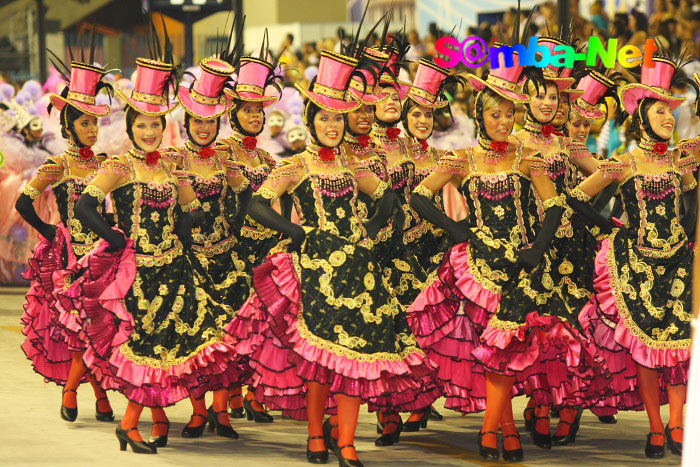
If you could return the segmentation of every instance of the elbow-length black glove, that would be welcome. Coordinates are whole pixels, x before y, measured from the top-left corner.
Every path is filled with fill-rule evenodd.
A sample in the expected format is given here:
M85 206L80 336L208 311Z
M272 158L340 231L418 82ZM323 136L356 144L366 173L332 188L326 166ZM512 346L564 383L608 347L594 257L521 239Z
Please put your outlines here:
M695 236L697 213L698 209L697 200L697 187L682 194L682 199L684 207L684 213L681 220L681 224L687 236L691 241L695 241Z
M465 227L468 222L457 222L453 220L438 208L432 200L425 196L415 192L410 196L410 205L419 215L422 218L445 231L449 235L451 243L456 244L467 242L469 238L468 229Z
M19 196L15 204L15 208L24 220L36 230L46 239L50 242L53 242L57 229L55 225L43 222L37 214L33 205L34 200L26 194L22 193Z
M291 219L293 208L293 200L290 194L284 193L280 198L280 203L282 216L286 219L291 221Z
M394 191L390 188L386 188L378 202L375 212L371 218L366 222L364 226L369 238L375 238L381 229L386 225L389 218L393 216L395 222L401 222L399 225L402 226L401 219L403 216L403 211L400 206L400 200ZM397 206L401 212L399 215L396 210Z
M567 198L567 204L579 214L572 219L572 226L575 228L583 227L583 225L593 225L598 227L602 233L607 234L611 233L615 225L611 220L607 219L598 212L590 203L582 201L570 195ZM578 222L573 221L577 218Z
M548 248L560 225L564 209L562 206L555 205L546 210L544 219L540 229L532 245L528 248L522 248L519 252L516 264L528 270L532 270L539 264Z
M304 230L301 226L290 221L274 210L270 205L269 201L261 196L253 196L249 205L248 214L257 222L264 226L279 232L291 238L292 241L287 249L290 251L298 250L304 242L306 234Z
M244 190L239 193L235 193L232 188L228 187L230 191L229 196L233 196L236 201L235 206L236 206L235 210L229 218L229 222L231 227L234 232L239 232L244 223L249 207L253 193L252 187L249 184Z
M103 216L99 213L98 208L101 204L97 197L87 193L83 193L75 206L75 215L85 226L100 237L106 240L110 245L109 251L114 251L122 249L126 246L126 239L122 234L112 229Z

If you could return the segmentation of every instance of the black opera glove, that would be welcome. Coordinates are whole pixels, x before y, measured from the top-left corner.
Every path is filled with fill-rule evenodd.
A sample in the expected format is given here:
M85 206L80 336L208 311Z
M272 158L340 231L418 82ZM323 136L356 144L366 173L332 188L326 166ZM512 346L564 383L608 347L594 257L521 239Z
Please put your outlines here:
M614 222L604 217L589 202L591 198L578 188L574 188L566 199L567 204L579 214L572 217L572 226L579 229L585 225L590 225L597 226L602 234L610 234L615 226Z
M394 222L400 222L398 226L399 230L405 221L405 216L400 206L400 201L394 191L390 188L386 182L380 181L376 189L370 196L376 201L378 201L376 209L373 215L364 225L368 237L374 239L382 228L386 225L390 217L393 217ZM402 213L396 213L397 204Z
M107 251L115 251L123 249L126 245L126 240L124 236L117 231L112 229L109 224L98 210L98 207L104 202L105 194L99 187L92 185L88 185L75 206L75 215L85 226L97 235L107 241L110 245Z
M288 251L292 251L299 250L305 239L306 235L304 230L301 226L290 221L273 209L270 205L279 197L276 193L262 186L252 197L248 211L248 215L257 222L265 227L269 228L290 237L292 241L288 247Z
M56 234L57 228L55 225L43 222L34 209L33 203L40 195L39 191L35 188L27 185L19 196L15 204L15 208L24 220L42 235L46 239L50 242L53 242Z
M544 201L545 209L545 216L540 229L532 245L528 247L521 249L518 253L516 264L529 272L536 267L541 261L557 231L561 223L561 219L564 212L564 200L563 196L558 196Z
M412 193L410 199L410 205L418 214L423 219L444 230L448 234L452 244L456 244L463 243L469 240L468 225L468 221L463 221L457 222L453 220L438 208L432 200L434 194L427 188L423 185L419 185Z

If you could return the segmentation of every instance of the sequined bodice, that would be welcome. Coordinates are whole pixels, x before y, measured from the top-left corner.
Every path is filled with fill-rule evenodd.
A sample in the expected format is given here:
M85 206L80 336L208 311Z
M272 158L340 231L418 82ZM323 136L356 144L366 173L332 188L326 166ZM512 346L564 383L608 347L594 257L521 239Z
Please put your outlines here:
M387 171L391 181L391 186L398 195L403 197L406 202L413 185L413 181L415 174L415 162L409 159L403 159L398 162L390 166Z
M256 167L252 167L244 164L243 163L242 168L244 176L248 179L253 190L256 191L260 188L270 174L271 169L268 165L262 164Z
M556 186L557 193L566 193L572 189L577 183L578 172L574 166L570 163L568 152L562 151L544 157L546 164L546 173Z

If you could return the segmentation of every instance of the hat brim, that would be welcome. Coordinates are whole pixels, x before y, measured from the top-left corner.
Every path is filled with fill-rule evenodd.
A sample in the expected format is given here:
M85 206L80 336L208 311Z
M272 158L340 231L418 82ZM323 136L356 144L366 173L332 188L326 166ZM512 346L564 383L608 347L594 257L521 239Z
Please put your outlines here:
M631 115L635 112L640 101L644 98L653 98L667 102L674 111L686 98L666 95L651 87L640 83L632 83L624 86L620 92L620 98L622 101L626 111Z
M571 102L571 108L575 110L578 114L587 119L599 119L605 117L605 112L597 108L590 110L586 109L582 107L576 102Z
M572 102L577 99L583 95L585 91L581 89L568 89L570 90L561 91L569 95L569 99L571 103Z
M349 96L365 105L375 105L379 103L385 102L389 98L389 94L385 92L377 94L371 93L364 93L360 91L353 88L348 89Z
M350 102L333 98L315 93L307 90L297 83L296 82L295 86L303 96L310 100L324 110L341 113L347 113L358 109L363 105L362 102Z
M57 94L51 94L50 97L51 102L58 111L62 111L66 104L70 105L83 113L97 117L103 117L108 116L111 112L109 105L92 105L77 101L65 98Z
M233 100L237 99L248 102L257 102L262 103L263 107L267 107L273 104L278 101L278 96L266 96L255 93L249 92L235 92L229 89L225 89L224 93L227 99Z
M401 100L405 99L411 87L411 83L404 82L399 80L396 82L392 80L388 79L380 79L379 84L386 84L392 86L398 93Z
M551 82L557 85L559 92L565 91L569 88L575 83L575 79L570 77L563 78L563 77L550 78L545 76L544 78L546 82Z
M180 103L187 113L195 117L204 118L216 118L231 110L234 104L233 101L226 99L220 100L220 104L212 105L203 104L194 100L189 89L180 87L177 97Z
M153 116L162 116L168 114L180 104L176 99L167 104L152 104L133 100L131 97L127 96L119 90L116 90L117 95L131 107L137 111L146 115Z
M443 108L449 104L449 101L445 100L440 100L433 102L417 96L412 95L409 91L408 98L412 100L418 104L418 105L433 109L439 108Z
M491 84L484 80L470 73L467 78L472 86L477 92L482 90L487 87L494 92L506 99L518 103L526 103L530 100L527 95L504 89Z

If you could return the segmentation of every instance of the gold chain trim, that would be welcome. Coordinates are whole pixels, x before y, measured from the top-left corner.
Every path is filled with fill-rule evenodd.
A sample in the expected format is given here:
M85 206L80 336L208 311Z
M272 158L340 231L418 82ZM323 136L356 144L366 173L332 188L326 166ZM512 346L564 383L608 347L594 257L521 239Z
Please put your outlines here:
M434 195L434 193L428 188L424 185L423 184L419 184L415 189L414 187L413 193L414 193L427 197L428 199L432 199Z
M690 191L696 188L697 186L697 182L694 178L692 181L692 182L686 185L683 185L681 188L682 192L685 192Z
M336 89L323 85L319 83L315 83L313 88L313 92L324 96L336 99L343 100L345 97L345 90L340 90Z
M486 82L491 85L513 92L519 92L519 84L517 83L511 82L501 78L490 74L487 78Z
M83 192L84 194L88 194L98 199L99 203L103 203L106 197L106 195L104 191L99 187L95 185L90 184L85 188Z
M264 89L261 87L256 85L250 84L245 84L241 83L236 85L236 91L239 92L249 92L262 95L264 93Z
M413 96L425 99L434 104L437 99L437 95L431 93L423 89L416 87L411 87L409 93Z
M269 189L263 186L258 189L256 193L256 196L260 196L270 201L271 204L276 200L278 199L278 194L272 190Z
M383 196L385 192L388 187L387 183L383 181L380 181L377 186L375 190L370 194L370 197L375 201L379 199Z
M30 185L26 185L23 190L22 193L25 195L29 196L32 200L36 200L41 194L38 189Z
M74 100L88 104L92 105L96 105L96 98L91 95L82 93L75 91L69 91L66 99Z
M586 193L581 189L577 186L570 192L571 196L583 202L589 202L592 198L591 196Z
M201 206L200 200L196 198L190 202L186 204L181 206L182 212L184 213L188 213L196 210L200 208Z
M165 96L151 94L135 90L133 90L131 97L134 100L139 102L152 104L157 105L165 105L166 101Z
M544 209L545 211L555 206L567 207L566 206L565 197L566 196L562 194L548 199L543 202Z
M232 191L237 194L241 193L247 189L250 185L250 181L249 179L244 177L242 182L237 186L235 187L231 187Z
M358 91L362 92L367 95L374 94L375 90L375 89L374 85L367 84L363 90L363 83L360 81L356 79L352 79L349 84L350 88L352 88Z
M220 100L220 97L212 97L204 95L200 93L193 89L190 89L190 94L193 100L197 102L205 105L209 105L213 106L219 104Z

